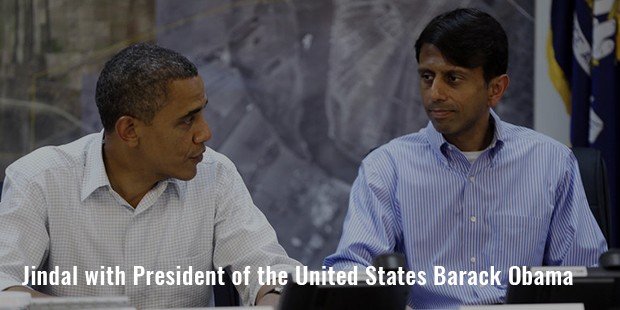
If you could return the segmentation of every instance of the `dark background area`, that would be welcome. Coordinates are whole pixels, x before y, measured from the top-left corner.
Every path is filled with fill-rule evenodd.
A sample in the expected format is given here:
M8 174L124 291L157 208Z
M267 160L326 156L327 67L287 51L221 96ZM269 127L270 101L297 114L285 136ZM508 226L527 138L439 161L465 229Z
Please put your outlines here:
M268 1L194 0L179 1L165 0L97 1L1 0L0 6L0 166L2 179L7 165L19 157L42 145L67 143L87 133L99 131L101 127L94 102L94 85L103 63L117 51L133 42L148 41L179 51L196 63L205 82L209 101L205 113L214 137L207 145L231 158L241 173L257 205L267 216L278 233L279 239L291 256L314 268L320 268L323 257L335 251L347 207L349 190L361 160L369 150L394 138L426 126L427 118L421 106L413 45L416 37L431 17L457 7L472 6L485 10L500 20L509 34L511 83L506 95L496 110L503 120L532 128L534 18L534 1L509 1L319 0Z

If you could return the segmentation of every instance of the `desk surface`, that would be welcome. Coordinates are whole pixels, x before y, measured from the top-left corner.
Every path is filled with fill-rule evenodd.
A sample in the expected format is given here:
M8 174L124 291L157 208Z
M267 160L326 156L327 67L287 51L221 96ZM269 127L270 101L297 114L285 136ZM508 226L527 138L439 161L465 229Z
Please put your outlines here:
M580 303L564 303L560 304L520 304L498 305L472 306L460 306L459 310L521 310L584 310L584 305Z

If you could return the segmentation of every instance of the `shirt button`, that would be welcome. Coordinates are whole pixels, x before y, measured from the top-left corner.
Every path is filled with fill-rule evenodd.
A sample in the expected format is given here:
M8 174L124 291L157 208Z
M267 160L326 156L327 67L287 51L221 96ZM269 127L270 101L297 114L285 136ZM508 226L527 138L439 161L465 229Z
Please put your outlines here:
M470 262L473 263L477 262L476 261L476 257L474 256L473 256L470 258Z
M476 217L475 216L471 216L470 219L472 223L475 223L476 221Z
M471 182L474 182L474 176L470 176L470 178L469 178Z

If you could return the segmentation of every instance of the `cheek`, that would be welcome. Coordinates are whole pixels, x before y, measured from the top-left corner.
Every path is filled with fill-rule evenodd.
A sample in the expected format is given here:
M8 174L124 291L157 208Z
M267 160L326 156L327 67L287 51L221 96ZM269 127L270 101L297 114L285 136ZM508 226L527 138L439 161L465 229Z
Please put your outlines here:
M470 90L470 91L463 93L462 93L458 96L455 97L461 99L456 99L462 102L463 102L472 107L476 106L481 107L486 107L488 104L488 99L486 91L482 90Z
M154 139L153 143L158 146L153 147L159 150L163 153L158 156L173 156L177 157L184 154L187 150L186 143L180 135L176 135L171 132L162 133Z
M175 141L174 148L175 146L175 153L186 155L187 153L191 152L194 147L193 138L191 135L187 134L181 134L183 135L178 135L174 141Z
M430 91L427 89L421 88L420 91L421 98L423 102L424 105L426 105L430 104L431 101L430 96Z

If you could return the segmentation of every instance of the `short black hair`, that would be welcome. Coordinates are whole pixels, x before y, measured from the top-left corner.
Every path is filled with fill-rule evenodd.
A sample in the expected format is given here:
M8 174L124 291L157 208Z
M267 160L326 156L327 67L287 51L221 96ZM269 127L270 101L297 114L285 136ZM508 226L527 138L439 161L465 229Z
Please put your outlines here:
M448 62L461 67L470 68L483 67L484 78L487 83L493 78L506 73L508 64L508 41L506 33L500 23L489 14L474 8L460 8L435 17L423 30L415 44L416 59L419 64L420 51L423 44L432 44L439 49Z
M175 51L151 44L141 43L126 47L107 61L97 81L95 100L105 132L113 131L117 120L123 116L132 116L150 125L154 116L166 103L168 83L175 80L191 78L199 75L196 66L185 57Z

